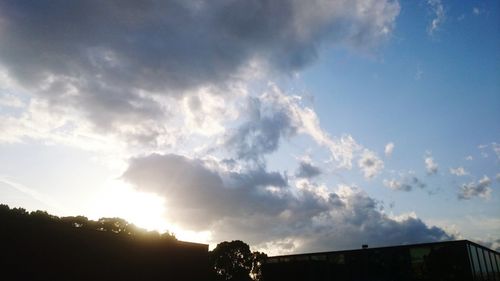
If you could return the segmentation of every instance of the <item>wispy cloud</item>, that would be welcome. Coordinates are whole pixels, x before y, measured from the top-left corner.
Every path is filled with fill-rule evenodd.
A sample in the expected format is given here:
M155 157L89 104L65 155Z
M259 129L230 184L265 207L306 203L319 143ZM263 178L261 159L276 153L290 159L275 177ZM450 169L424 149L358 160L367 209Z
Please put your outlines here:
M472 13L474 16L478 16L484 13L484 10L480 9L482 8L477 7L473 7L472 9Z
M459 167L455 168L450 168L449 170L450 174L457 176L463 176L468 175L468 172L463 168L465 167Z
M419 179L414 173L410 172L409 173L405 175L401 175L400 179L390 178L392 179L384 179L383 182L384 186L385 186L393 190L409 192L417 188L422 189L426 187L426 184Z
M438 30L445 20L446 19L445 10L445 9L441 1L442 0L427 0L427 3L431 9L433 14L433 18L428 27L428 32L431 36L432 35Z
M63 212L64 210L63 206L51 197L36 190L14 181L4 176L0 176L0 183L11 187L20 192L45 205L46 206L51 208L59 212Z

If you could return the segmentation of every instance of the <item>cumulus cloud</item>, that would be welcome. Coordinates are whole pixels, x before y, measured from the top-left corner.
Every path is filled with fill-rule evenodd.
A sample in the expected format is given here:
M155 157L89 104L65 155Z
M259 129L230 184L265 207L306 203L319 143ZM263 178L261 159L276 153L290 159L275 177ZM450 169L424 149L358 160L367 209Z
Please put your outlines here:
M434 158L430 154L426 156L425 155L424 160L425 166L427 174L430 175L436 174L438 171L438 164L434 162Z
M390 142L386 144L384 151L386 157L390 157L392 154L395 146L393 142Z
M267 1L200 1L190 2L174 0L162 1L108 1L90 1L38 1L32 5L9 1L0 3L0 66L9 78L32 96L47 102L52 107L72 108L83 119L102 133L134 133L137 141L157 142L169 131L160 125L176 116L176 101L204 88L214 95L235 96L234 85L264 74L293 74L316 60L319 46L324 42L347 45L357 48L376 45L390 35L399 12L399 3L392 1L311 1L306 4L302 1L271 2Z
M361 169L365 178L366 179L370 179L374 177L380 173L383 169L384 165L383 161L379 159L375 153L366 149L365 149L361 155L359 160L358 163L359 168Z
M299 166L297 170L295 175L298 177L303 178L312 178L318 176L322 173L321 169L313 164L310 160L302 159L299 164Z
M486 199L490 198L492 190L490 187L491 183L491 180L485 175L477 182L472 182L465 184L462 185L460 189L458 194L458 198L463 200L467 200L471 199L475 197L481 197L485 199Z
M445 20L446 19L445 10L441 0L427 0L427 3L432 11L434 17L430 23L428 27L428 32L431 36L432 35L438 30L440 26Z
M323 185L318 185L302 178L293 185L282 174L261 169L232 170L223 165L223 161L193 159L177 155L162 155L154 154L145 157L132 159L130 166L122 177L142 191L157 193L165 197L168 219L177 222L187 229L206 230L212 231L214 241L233 239L237 237L261 249L277 245L286 246L283 250L293 252L358 247L360 243L368 243L372 245L384 245L448 239L453 238L440 228L428 226L419 219L414 217L395 219L381 212L378 202L356 187L340 186L335 191Z
M468 172L462 167L458 167L456 168L450 168L449 170L450 174L457 176L463 176L468 175Z
M287 186L287 179L282 175L276 172L267 172L262 169L251 170L244 173L225 171L221 169L212 170L208 162L198 159L193 159L178 155L169 154L165 155L153 154L146 157L132 159L130 165L122 178L137 185L138 190L152 192L165 197L167 208L173 212L168 215L169 221L187 225L193 229L205 228L215 221L229 215L237 216L251 212L257 207L263 215L276 215L285 207L281 205L287 201L280 200L280 196L268 196L274 192L288 196L285 192L280 191Z

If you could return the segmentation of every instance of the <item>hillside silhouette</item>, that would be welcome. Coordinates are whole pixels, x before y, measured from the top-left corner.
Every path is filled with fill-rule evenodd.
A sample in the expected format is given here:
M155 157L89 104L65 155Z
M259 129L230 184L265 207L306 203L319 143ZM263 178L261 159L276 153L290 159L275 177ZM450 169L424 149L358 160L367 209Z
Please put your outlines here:
M1 280L174 280L178 281L189 280L207 280L209 271L208 260L208 245L178 241L171 233L164 234L139 228L120 218L104 218L94 221L82 216L68 217L57 217L42 211L29 212L21 208L10 208L6 205L0 205L0 245L1 253L0 258Z

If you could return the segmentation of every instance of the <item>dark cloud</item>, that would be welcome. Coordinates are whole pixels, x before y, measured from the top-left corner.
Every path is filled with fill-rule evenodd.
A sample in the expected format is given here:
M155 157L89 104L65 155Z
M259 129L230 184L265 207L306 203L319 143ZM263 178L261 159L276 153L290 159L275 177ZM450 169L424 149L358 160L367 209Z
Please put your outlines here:
M172 154L166 155L153 154L146 157L132 159L129 167L122 177L135 184L139 190L158 194L166 198L166 207L174 212L168 219L186 225L192 228L206 228L216 221L225 217L251 213L257 210L267 215L277 215L287 202L283 200L278 196L271 196L272 192L265 188L272 187L279 190L287 187L287 179L277 172L266 172L261 168L244 173L215 171L209 169L203 161ZM285 190L279 194L289 196Z
M449 240L455 238L440 228L427 226L422 220L410 216L402 219L394 219L382 213L378 210L378 203L373 199L362 193L354 193L347 197L349 202L339 214L334 214L323 218L323 223L311 229L309 235L310 239L306 239L301 248L311 251L323 251L326 249L347 249L358 248L363 244L367 244L371 246L381 246L416 243L427 241L434 241Z
M276 151L279 146L279 142L282 137L290 137L296 134L298 128L293 122L287 108L279 104L260 98L250 98L248 102L246 118L247 120L237 128L230 132L225 143L225 147L234 152L238 159L259 161L263 155Z
M320 175L322 172L320 168L307 161L300 161L298 170L296 171L296 175L297 177L306 178L312 178Z
M400 219L390 217L380 211L379 203L365 193L354 188L342 187L337 193L303 179L295 186L291 186L283 175L263 169L241 169L237 171L226 170L224 164L218 165L214 162L187 158L182 156L154 154L146 157L133 159L123 177L141 191L154 192L165 197L168 212L167 219L171 222L179 223L184 229L203 230L211 230L214 241L234 239L242 239L255 246L278 245L288 245L294 251L305 251L357 247L361 244L382 245L442 240L453 238L442 229L428 226L419 219L412 217Z
M169 114L168 110L157 102L156 96L181 97L191 90L209 87L216 93L232 95L228 83L247 78L244 71L249 65L258 64L260 72L292 74L316 60L318 47L324 40L361 47L374 45L389 34L399 11L399 4L393 1L371 2L358 5L357 1L286 1L244 0L184 1L179 0L151 1L114 0L108 1L42 1L1 1L0 6L0 66L6 70L9 76L34 95L49 101L51 105L75 108L95 126L105 132L120 125L139 126L148 121L159 120Z

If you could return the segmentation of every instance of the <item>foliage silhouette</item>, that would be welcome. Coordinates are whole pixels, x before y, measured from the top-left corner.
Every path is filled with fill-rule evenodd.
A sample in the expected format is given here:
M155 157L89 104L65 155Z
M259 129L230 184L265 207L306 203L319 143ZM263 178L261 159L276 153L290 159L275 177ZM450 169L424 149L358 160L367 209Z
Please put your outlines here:
M210 252L209 257L213 273L212 279L218 281L241 281L262 280L261 267L262 264L267 257L266 254L259 252L251 252L248 244L245 243L239 240L235 240L230 242L225 241L218 244L214 250Z
M209 271L208 262L208 245L178 241L172 234L161 234L144 230L119 218L102 218L97 221L90 220L82 216L58 218L43 211L28 212L20 207L11 209L6 205L0 205L0 271L3 280L173 280L178 281L207 280Z

